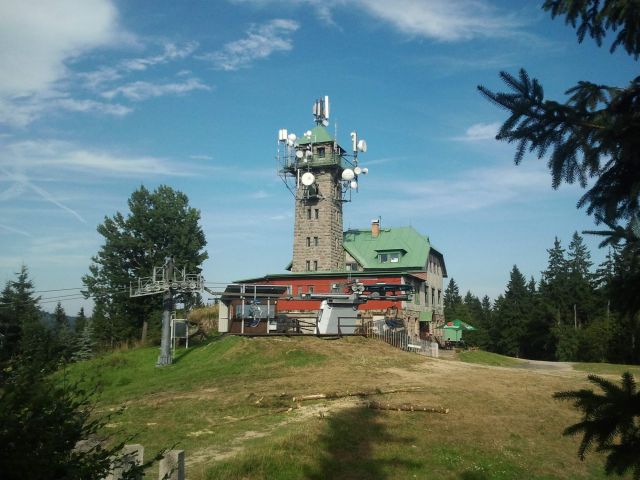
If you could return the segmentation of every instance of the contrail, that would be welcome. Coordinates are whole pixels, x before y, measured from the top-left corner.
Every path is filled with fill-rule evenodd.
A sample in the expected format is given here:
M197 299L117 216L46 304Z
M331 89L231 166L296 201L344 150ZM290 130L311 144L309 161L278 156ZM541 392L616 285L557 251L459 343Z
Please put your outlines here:
M15 196L16 192L20 194L20 190L16 185L22 185L31 189L45 200L53 204L66 211L75 217L81 222L85 224L88 222L78 213L74 210L68 207L57 200L47 191L33 184L25 174L12 174L0 166L0 170L8 177L16 182L16 183L5 192L4 195L0 194L0 199L1 199L8 194L12 194Z
M7 225L1 224L0 225L0 229L3 229L13 233L15 233L28 237L33 238L33 236L29 233L23 230L18 229Z

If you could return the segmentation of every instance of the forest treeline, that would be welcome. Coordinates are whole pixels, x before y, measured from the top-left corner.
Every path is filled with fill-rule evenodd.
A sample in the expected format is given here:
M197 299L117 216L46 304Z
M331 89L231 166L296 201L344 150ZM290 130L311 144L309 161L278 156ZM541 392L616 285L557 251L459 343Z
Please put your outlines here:
M466 343L501 354L532 359L591 362L640 363L640 321L634 305L640 292L634 292L628 278L637 274L638 267L629 246L623 247L610 246L605 259L600 265L595 265L581 235L575 232L567 248L556 238L552 247L548 249L547 268L541 272L539 283L532 276L528 281L517 266L513 266L505 291L492 302L487 295L480 299L469 291L462 298L459 287L453 277L449 282L444 295L445 315L447 320L462 319L477 329L464 334Z

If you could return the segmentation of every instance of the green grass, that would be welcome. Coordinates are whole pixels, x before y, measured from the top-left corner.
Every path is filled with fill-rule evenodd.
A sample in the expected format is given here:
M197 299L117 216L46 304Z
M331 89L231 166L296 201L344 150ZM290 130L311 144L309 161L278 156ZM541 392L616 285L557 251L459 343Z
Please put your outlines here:
M457 362L434 360L394 349L378 341L354 338L329 341L312 338L255 338L226 337L186 350L180 350L172 366L155 368L158 347L125 350L73 365L64 372L65 378L102 383L95 414L104 415L122 408L122 412L113 416L106 431L114 441L134 435L132 442L144 445L147 458L164 448L175 445L187 453L187 477L192 480L215 479L399 479L426 478L474 480L524 478L539 479L603 479L602 458L593 453L582 463L576 458L577 441L560 436L563 428L578 418L571 408L553 401L552 392L584 387L584 380L575 376L545 376L523 369L470 369ZM331 400L293 404L290 397L301 394L403 388L421 386L423 391L384 395L380 400L450 407L448 415L369 410L355 397L346 402ZM485 352L461 352L464 361L503 366L519 365L521 361ZM158 475L151 470L149 479Z
M620 375L627 371L631 372L636 377L640 378L640 366L636 365L627 365L603 363L573 363L573 369L577 370L600 375L600 374L611 375Z
M518 359L480 350L473 351L461 351L458 355L459 359L464 362L469 363L479 364L493 366L500 366L509 367L522 365L522 361Z

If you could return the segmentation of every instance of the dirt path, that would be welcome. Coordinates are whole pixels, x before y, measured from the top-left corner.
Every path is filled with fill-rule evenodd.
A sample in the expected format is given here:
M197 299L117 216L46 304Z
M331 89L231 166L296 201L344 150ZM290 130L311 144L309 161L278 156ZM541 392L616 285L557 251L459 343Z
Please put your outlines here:
M523 360L522 365L513 368L521 368L533 370L541 370L560 371L565 372L574 371L572 362L543 361L535 360Z

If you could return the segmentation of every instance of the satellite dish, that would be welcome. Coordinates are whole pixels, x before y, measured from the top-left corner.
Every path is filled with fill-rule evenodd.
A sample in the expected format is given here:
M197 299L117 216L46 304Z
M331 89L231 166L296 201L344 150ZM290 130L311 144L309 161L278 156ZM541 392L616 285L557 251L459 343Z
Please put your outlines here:
M358 150L359 150L364 153L367 151L367 144L365 140L363 139L361 140L359 140L357 146Z
M369 168L366 167L362 168L362 172L363 174L367 174L368 173L368 169Z
M358 187L358 183L354 180L352 181L351 181L350 185L351 189L356 189Z
M296 142L294 141L298 138L297 137L295 133L290 133L287 138L292 142Z
M289 147L293 147L294 145L294 141L290 140L292 139L287 139L287 144Z
M312 185L313 184L315 180L315 176L310 172L306 172L302 175L301 180L303 184L303 185L308 187Z
M304 154L302 150L297 150L295 155L296 155L297 158L302 158Z
M354 169L355 176L356 175L358 175L362 173L362 168L358 166L357 165Z
M312 133L311 130L309 130L305 132L304 135L306 137L311 137Z
M311 150L307 150L306 149L305 154L307 158L312 157L312 155L313 155Z
M355 175L354 171L348 168L346 169L344 169L341 176L342 176L342 179L346 181L350 181L354 179Z

